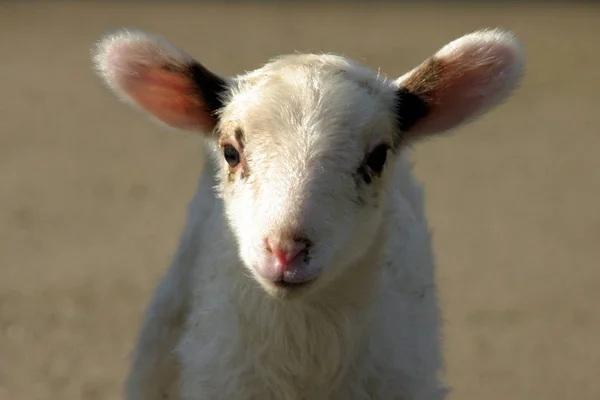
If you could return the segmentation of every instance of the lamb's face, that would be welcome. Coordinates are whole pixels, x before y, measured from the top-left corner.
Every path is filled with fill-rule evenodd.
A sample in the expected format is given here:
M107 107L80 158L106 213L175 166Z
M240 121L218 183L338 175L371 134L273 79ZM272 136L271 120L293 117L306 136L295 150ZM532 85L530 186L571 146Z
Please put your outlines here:
M398 144L393 85L380 80L369 72L334 56L293 56L284 58L247 77L241 77L221 114L221 121L216 130L219 136L217 156L221 164L221 188L230 225L237 238L241 257L246 267L269 292L287 292L329 281L359 259L369 248L379 226Z
M336 275L342 274L369 249L383 223L382 214L392 180L395 157L401 147L424 136L445 132L479 116L507 98L518 83L523 71L519 42L510 34L496 29L466 35L449 43L416 68L394 81L387 81L343 58L329 55L298 55L281 58L250 74L230 79L214 74L190 56L159 37L138 31L124 31L109 35L100 42L93 53L97 70L109 87L124 99L170 127L203 133L215 145L215 155L220 161L220 187L229 224L236 236L241 257L246 266L270 294L303 293L303 289L331 283Z

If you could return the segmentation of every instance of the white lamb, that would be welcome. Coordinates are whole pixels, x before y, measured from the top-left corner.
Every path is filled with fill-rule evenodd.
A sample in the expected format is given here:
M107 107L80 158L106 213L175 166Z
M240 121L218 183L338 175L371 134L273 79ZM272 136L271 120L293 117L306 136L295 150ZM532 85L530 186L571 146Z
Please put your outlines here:
M207 161L175 259L152 299L139 336L126 389L128 400L362 400L441 400L447 392L439 374L442 362L433 255L420 185L414 180L406 150L419 139L445 132L475 118L509 97L524 73L520 44L510 33L497 30L482 30L455 40L401 78L389 81L348 59L333 55L300 54L283 56L250 73L231 78L218 76L160 37L133 30L116 32L103 39L94 50L95 65L107 85L125 100L174 129L199 132L206 140Z

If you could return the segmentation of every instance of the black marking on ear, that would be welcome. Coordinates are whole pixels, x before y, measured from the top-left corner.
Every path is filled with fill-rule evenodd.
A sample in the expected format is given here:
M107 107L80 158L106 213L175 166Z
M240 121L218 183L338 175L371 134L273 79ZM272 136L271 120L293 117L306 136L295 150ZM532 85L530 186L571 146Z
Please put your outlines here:
M396 116L399 132L400 130L400 135L404 132L408 131L417 122L428 114L430 107L422 98L416 95L404 87L399 87L396 92Z
M216 119L217 117L217 111L223 107L222 95L228 88L227 82L224 79L208 70L202 64L195 62L188 66L188 70L205 105L205 110Z

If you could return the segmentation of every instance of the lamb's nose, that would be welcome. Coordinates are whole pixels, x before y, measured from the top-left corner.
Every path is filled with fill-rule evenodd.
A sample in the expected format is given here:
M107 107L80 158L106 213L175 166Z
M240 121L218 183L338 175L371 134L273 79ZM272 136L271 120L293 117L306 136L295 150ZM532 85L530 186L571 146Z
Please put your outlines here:
M276 237L270 237L266 239L267 250L272 253L281 272L284 272L294 260L300 256L306 248L306 241L301 239L284 239Z

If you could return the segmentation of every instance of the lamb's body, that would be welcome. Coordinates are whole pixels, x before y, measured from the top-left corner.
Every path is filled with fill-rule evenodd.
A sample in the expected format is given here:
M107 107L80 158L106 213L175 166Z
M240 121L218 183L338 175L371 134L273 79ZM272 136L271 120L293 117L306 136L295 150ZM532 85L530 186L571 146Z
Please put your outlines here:
M127 386L128 400L442 400L447 390L438 378L442 364L434 260L421 187L414 178L406 153L407 145L421 136L447 130L483 112L506 97L522 73L518 45L509 34L493 31L473 34L446 46L427 62L392 83L346 59L329 55L297 55L281 58L252 73L228 80L214 75L184 53L154 37L138 33L113 36L101 43L96 59L101 73L112 88L172 127L208 131L206 163L173 264L156 291L140 333Z
M184 399L279 399L283 400L418 399L443 399L445 391L436 374L442 366L438 333L438 316L433 259L420 185L413 178L409 163L404 160L398 162L386 214L389 222L367 258L355 266L357 273L309 301L288 303L268 298L252 277L238 273L242 268L231 234L223 219L222 201L210 193L214 184L213 162L208 162L189 210L189 224L184 234L174 263L156 292L142 336L147 336L158 327L166 331L172 327L177 329L163 347L142 341L137 349L134 372L129 383L131 399L160 399L162 367L151 380L145 373L156 367L152 360L174 350L181 363L182 393ZM155 313L165 307L168 313L161 315ZM172 315L182 315L184 319L172 319Z

